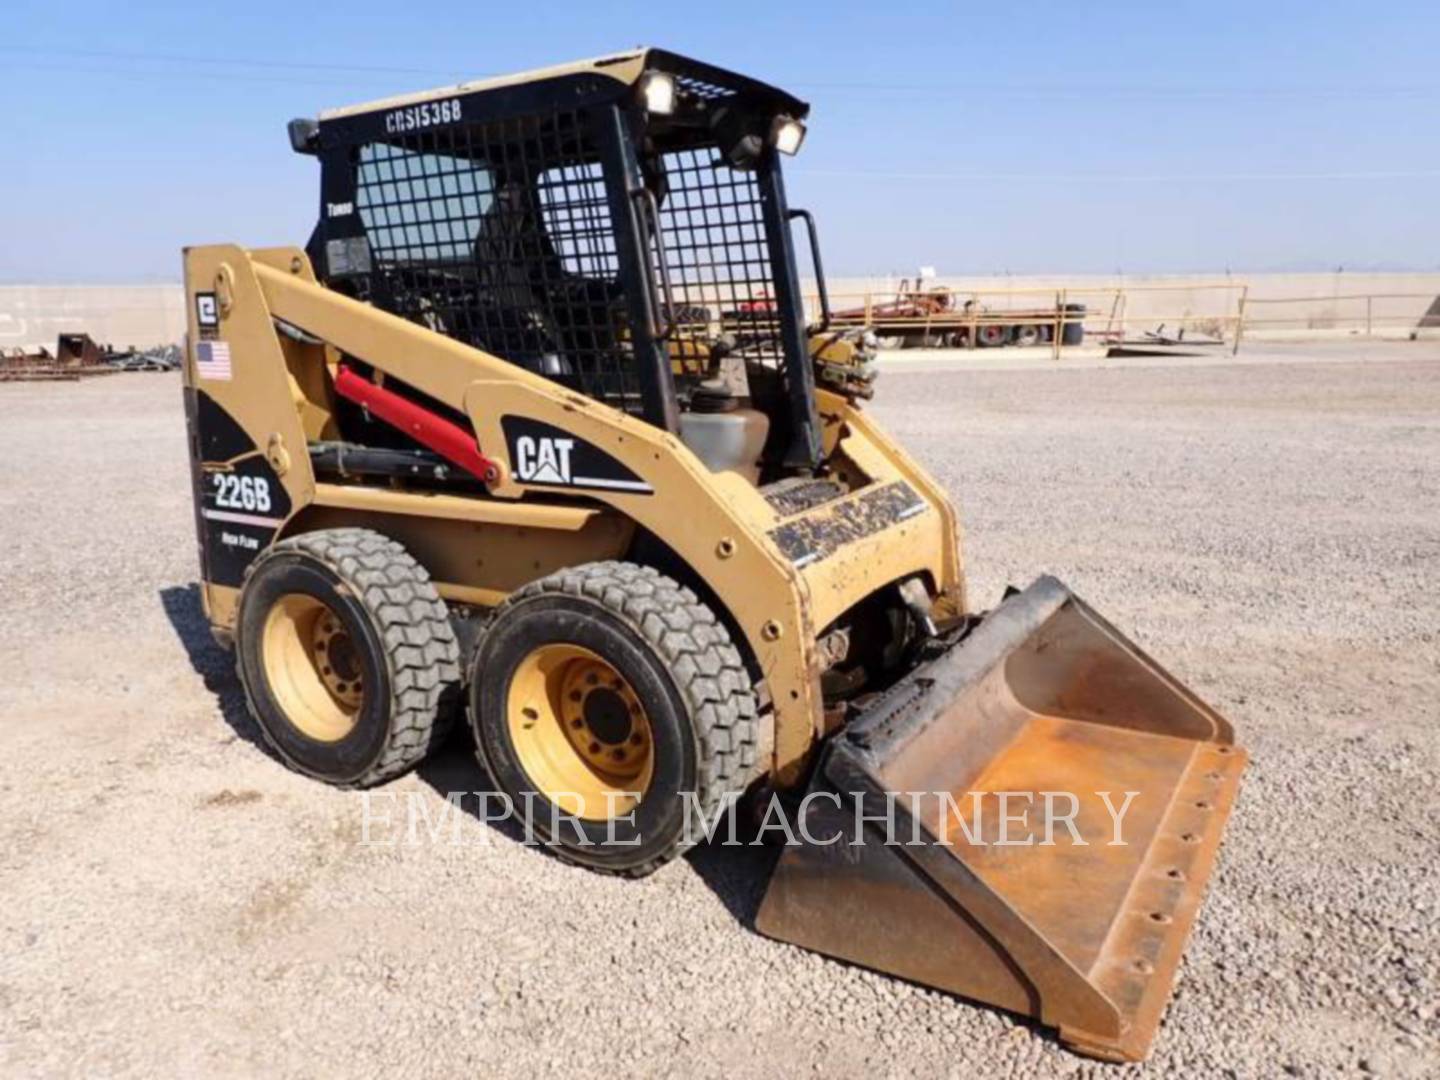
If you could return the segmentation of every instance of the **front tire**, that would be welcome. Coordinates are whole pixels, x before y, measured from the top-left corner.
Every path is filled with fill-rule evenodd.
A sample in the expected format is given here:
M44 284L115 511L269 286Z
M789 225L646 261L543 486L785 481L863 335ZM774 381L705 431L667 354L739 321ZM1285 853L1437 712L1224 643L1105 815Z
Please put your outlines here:
M269 746L290 768L343 787L369 787L409 771L446 738L459 692L459 650L447 610L425 570L397 543L368 529L346 528L307 533L275 544L251 564L240 597L236 628L236 664L251 712Z
M741 792L754 774L758 724L756 699L748 672L722 621L693 592L652 568L613 560L567 569L520 589L497 610L477 651L470 677L471 716L478 752L499 790L510 798L531 832L566 860L603 872L639 877L652 872L688 849L730 796Z
M977 341L980 347L988 348L1004 346L1009 343L1011 336L1011 328L1001 324L990 323L977 326Z

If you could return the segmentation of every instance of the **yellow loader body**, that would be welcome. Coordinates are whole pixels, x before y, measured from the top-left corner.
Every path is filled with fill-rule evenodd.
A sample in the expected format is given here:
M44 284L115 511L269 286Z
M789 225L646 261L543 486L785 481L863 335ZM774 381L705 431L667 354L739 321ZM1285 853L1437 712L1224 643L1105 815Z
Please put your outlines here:
M250 708L277 757L322 781L361 787L399 775L439 744L462 696L479 753L501 793L563 803L563 777L579 777L590 793L576 818L591 831L615 822L591 802L617 793L650 830L644 857L553 844L560 856L604 872L643 876L686 850L673 810L697 791L715 808L736 795L777 793L799 833L783 852L756 921L763 934L1039 1019L1081 1052L1112 1059L1143 1058L1154 1036L1246 762L1227 723L1061 584L1045 577L984 613L966 595L958 518L944 490L869 417L873 351L862 335L831 329L814 219L788 205L778 161L800 147L809 106L770 86L656 49L637 52L345 109L291 124L292 147L322 162L323 215L307 248L192 247L184 255L190 326L185 387L204 605L216 637L234 645ZM790 228L804 220L819 298L802 295Z

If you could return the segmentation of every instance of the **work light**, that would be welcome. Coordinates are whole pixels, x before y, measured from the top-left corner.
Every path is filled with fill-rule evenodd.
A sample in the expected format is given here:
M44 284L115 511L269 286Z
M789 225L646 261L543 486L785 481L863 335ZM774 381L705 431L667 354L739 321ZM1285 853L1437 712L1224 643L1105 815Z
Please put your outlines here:
M771 141L776 150L787 155L795 155L801 147L807 131L803 123L789 116L778 116L772 126Z
M640 84L642 97L649 112L659 115L670 115L675 110L676 86L674 78L669 74L657 71L647 71L642 77Z

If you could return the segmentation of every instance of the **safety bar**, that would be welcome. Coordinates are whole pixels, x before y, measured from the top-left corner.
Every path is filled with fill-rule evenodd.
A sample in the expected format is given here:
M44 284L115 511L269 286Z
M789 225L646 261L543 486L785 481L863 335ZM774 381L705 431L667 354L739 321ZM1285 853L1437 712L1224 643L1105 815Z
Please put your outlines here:
M811 212L803 209L791 209L788 216L790 220L802 219L806 225L822 316L819 330L823 332L828 329L831 321L831 314L828 295L819 247L817 226Z
M668 264L668 254L661 225L658 201L652 191L643 187L631 192L631 198L641 204L639 215L642 223L648 218L649 226L643 230L650 235L642 238L642 251L648 251L649 240L653 239L659 272L659 285L657 289L655 269L644 259L652 317L652 334L658 340L666 340L674 330L674 305L672 284Z

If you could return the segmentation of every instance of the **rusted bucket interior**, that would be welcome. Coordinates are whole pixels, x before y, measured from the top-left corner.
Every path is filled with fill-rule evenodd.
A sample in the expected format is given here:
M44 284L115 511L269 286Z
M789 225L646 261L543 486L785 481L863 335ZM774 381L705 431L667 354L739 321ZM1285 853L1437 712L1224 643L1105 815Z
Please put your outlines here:
M805 844L784 853L757 921L762 932L861 964L1037 1017L1079 1050L1119 1060L1143 1057L1156 1030L1244 765L1227 723L1053 579L1043 579L999 608L959 647L917 674L922 697L882 725L859 724L856 738L836 740L813 786L865 801L867 815L884 812L886 793L929 793L927 797L901 796L928 843L918 846L889 845L868 825L863 846ZM810 836L829 836L850 817L812 799Z

